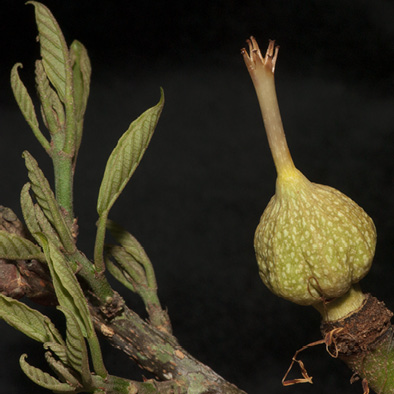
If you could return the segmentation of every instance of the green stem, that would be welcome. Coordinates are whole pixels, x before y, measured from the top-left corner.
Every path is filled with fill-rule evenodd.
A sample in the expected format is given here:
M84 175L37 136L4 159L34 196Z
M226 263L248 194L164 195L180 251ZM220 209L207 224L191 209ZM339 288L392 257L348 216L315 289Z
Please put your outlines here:
M153 289L149 288L145 290L142 290L142 286L140 286L140 290L138 291L145 305L147 312L149 316L149 320L152 325L161 331L171 335L172 333L172 329L170 319L167 311L162 308L160 301L157 294L157 288Z
M381 339L377 347L369 351L365 354L353 358L347 362L348 366L363 379L364 385L365 383L377 393L382 394L394 394L394 340L393 342L394 332L393 327L390 328Z
M59 204L66 212L71 221L73 218L73 171L72 158L68 156L62 151L57 151L52 153L52 157L54 169L55 187L56 198Z
M76 130L77 126L75 116L75 108L73 92L73 79L70 64L67 64L67 69L65 87L65 103L64 101L66 125L64 129L52 135L53 152L51 156L53 161L55 178L55 183L56 197L61 207L65 209L72 221L73 217L73 183L74 171L73 158L75 154L75 148Z
M81 252L77 251L72 258L74 260L79 264L79 268L78 275L80 276L87 282L95 296L100 302L103 305L107 305L111 302L114 295L114 292L104 275L100 275L98 271L95 268L95 267Z
M108 210L102 213L99 218L97 224L97 228L95 244L94 249L94 262L97 272L102 274L105 270L104 258L103 254L106 230L106 224L108 216Z

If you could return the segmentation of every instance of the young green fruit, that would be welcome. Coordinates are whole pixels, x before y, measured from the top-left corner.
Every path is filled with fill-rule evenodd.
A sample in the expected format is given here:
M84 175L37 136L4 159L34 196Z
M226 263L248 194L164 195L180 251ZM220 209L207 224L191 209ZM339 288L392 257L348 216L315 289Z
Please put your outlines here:
M310 182L294 165L287 144L277 102L274 80L274 72L278 49L271 40L265 58L262 55L256 42L253 37L249 41L249 55L245 49L242 53L255 87L260 105L272 155L277 169L276 193L270 201L263 214L256 230L254 245L261 278L267 287L275 294L298 304L309 305L343 296L351 289L352 285L360 281L370 269L375 250L376 240L376 230L372 220L361 207L342 193L331 187Z

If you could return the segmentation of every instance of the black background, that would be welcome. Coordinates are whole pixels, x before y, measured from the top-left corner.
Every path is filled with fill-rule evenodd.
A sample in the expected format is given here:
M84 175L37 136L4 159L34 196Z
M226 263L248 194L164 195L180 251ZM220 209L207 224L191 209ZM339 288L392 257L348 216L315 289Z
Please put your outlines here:
M393 309L393 168L394 88L393 81L394 39L394 5L387 1L254 1L103 1L47 0L47 4L59 22L69 44L75 37L87 46L93 66L92 86L75 184L75 207L80 223L80 248L92 256L96 218L96 198L106 159L129 123L159 99L159 87L163 86L166 96L165 108L149 149L130 183L112 211L111 218L126 226L144 246L155 266L162 304L169 309L175 334L185 349L249 393L362 393L360 383L349 384L351 372L339 362L330 358L322 346L305 352L302 356L308 370L314 377L314 384L283 388L280 382L296 349L319 338L319 315L311 308L297 306L273 296L259 280L253 249L253 235L260 216L274 191L275 173L253 87L240 54L246 38L253 33L264 50L269 38L276 39L280 47L276 76L278 96L289 145L296 165L311 180L336 187L359 203L373 218L378 230L378 244L374 266L361 285ZM9 71L16 61L24 64L21 76L33 94L34 60L39 56L32 6L24 6L23 1L3 0L0 15L0 165L1 203L18 211L19 190L27 180L21 156L23 149L29 149L50 177L50 164L18 111L9 86ZM44 391L29 383L17 365L20 354L27 352L32 363L41 363L42 347L2 323L0 327L0 393L40 393ZM107 368L113 374L140 379L140 372L119 352L105 346ZM131 306L143 314L141 304L134 295L121 290Z

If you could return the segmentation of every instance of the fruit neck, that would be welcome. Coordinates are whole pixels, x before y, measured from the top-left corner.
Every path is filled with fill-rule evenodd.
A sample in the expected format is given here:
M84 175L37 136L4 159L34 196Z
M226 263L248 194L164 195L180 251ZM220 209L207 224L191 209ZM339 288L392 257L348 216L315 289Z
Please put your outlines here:
M355 312L361 308L365 300L365 295L358 284L354 284L346 294L329 302L322 302L313 306L319 311L322 316L323 321L332 321L339 320Z
M286 176L287 173L291 174L296 169L290 154L285 135L278 104L275 86L274 75L276 61L279 47L275 47L274 41L270 41L265 57L263 57L257 43L252 36L251 39L247 41L249 46L249 55L244 48L242 54L255 88L257 95L270 148L276 168L278 176Z

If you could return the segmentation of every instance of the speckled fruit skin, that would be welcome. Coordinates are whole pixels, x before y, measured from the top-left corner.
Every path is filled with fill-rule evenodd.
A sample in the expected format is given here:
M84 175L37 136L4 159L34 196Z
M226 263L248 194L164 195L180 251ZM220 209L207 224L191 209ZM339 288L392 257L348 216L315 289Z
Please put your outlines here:
M272 292L279 296L301 305L311 305L320 301L339 297L346 293L353 283L360 281L369 271L374 255L376 243L376 230L372 220L361 207L342 193L331 187L312 183L300 172L295 168L291 172L277 178L276 193L270 201L263 214L256 230L254 243L261 279Z

